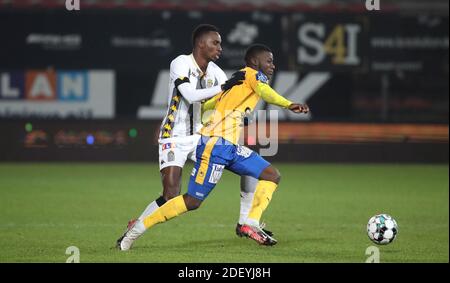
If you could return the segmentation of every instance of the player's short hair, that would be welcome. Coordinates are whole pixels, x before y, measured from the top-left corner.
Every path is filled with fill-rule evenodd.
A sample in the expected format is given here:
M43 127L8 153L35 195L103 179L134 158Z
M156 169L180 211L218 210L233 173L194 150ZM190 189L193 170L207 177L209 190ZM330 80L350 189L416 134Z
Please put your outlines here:
M195 47L196 43L201 36L202 36L209 32L219 32L219 30L216 26L209 24L199 24L194 30L192 34L192 46Z
M271 52L272 54L272 50L267 46L263 44L254 44L250 46L247 49L245 56L245 61L248 65L249 64L251 59L258 55L259 53L264 52Z

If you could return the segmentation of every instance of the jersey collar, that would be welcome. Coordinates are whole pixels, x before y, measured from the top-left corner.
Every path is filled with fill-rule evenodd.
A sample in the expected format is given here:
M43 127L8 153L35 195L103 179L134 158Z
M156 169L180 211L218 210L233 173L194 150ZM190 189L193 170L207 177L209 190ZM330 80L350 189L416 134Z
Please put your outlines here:
M198 74L196 74L200 77L202 77L207 74L205 73L203 73L201 69L198 65L193 55L193 53L192 53L189 55L197 70L196 70ZM209 63L208 65L207 69L209 67Z

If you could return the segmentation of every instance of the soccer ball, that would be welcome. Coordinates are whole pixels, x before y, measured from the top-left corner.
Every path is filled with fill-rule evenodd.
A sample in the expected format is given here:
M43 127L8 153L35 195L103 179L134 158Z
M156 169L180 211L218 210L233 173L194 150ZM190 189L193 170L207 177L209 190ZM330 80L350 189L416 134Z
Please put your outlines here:
M398 227L397 223L394 218L389 215L385 214L381 214L373 216L369 220L367 226L367 230L368 236L373 243L380 245L385 245L391 243L395 239L398 232Z

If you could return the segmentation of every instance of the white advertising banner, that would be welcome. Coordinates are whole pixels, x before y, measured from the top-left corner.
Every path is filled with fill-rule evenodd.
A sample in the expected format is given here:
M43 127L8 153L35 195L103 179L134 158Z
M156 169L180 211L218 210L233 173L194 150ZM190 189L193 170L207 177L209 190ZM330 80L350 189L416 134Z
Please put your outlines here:
M47 70L1 71L0 72L0 118L56 118L62 119L66 118L87 119L95 118L104 119L111 119L115 117L115 73L111 70L56 70L51 69Z

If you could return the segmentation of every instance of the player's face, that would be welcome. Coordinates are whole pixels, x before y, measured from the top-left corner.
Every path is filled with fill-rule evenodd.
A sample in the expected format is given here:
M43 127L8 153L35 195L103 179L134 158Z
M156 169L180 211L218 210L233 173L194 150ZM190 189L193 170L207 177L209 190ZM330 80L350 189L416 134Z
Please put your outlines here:
M269 79L272 77L275 69L275 66L273 62L273 54L270 52L262 52L258 57L259 64L259 68L263 73L269 77Z
M204 37L204 47L203 52L206 58L210 61L214 61L218 60L220 56L222 51L221 42L221 37L219 33L215 32L208 32Z

